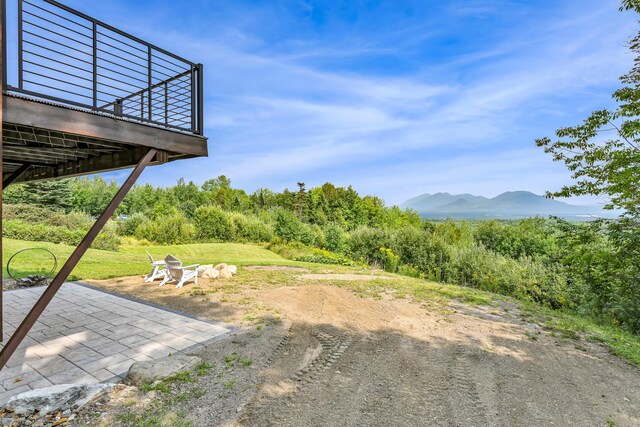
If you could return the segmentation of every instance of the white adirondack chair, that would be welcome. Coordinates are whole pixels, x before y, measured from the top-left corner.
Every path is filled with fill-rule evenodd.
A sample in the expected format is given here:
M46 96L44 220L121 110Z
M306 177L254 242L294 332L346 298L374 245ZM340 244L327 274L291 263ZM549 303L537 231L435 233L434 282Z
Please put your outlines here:
M171 255L168 255L165 259L167 275L166 276L159 286L163 286L168 282L172 281L177 283L176 288L180 288L183 287L184 283L192 279L194 279L196 286L198 277L197 271L200 264L196 264L187 266L182 266L182 262L178 259Z
M144 281L145 283L152 282L159 278L166 278L167 274L165 268L166 262L162 260L155 260L150 253L146 251L152 265L152 269L150 273L145 277Z

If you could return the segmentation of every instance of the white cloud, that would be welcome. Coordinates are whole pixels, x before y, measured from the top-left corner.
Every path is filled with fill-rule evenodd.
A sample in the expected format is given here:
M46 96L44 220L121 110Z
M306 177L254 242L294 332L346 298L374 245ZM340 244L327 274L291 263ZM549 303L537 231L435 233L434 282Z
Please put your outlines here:
M153 31L147 26L149 40L205 63L207 135L211 138L211 158L192 163L198 167L162 167L163 179L185 177L199 182L222 173L249 190L264 186L274 187L301 179L318 184L327 181L354 185L363 192L375 193L394 203L421 192L450 191L494 195L506 190L523 189L542 192L568 182L568 173L532 145L535 138L552 132L558 121L579 121L585 109L601 107L620 74L630 67L632 60L622 43L636 28L630 16L617 14L615 2L590 2L592 8L575 1L562 14L524 22L504 34L502 40L477 51L443 57L425 55L416 59L425 62L411 70L384 73L373 70L320 66L315 59L352 60L392 53L391 59L414 54L414 46L442 31L418 26L398 29L397 34L374 34L370 44L323 45L321 39L310 43L288 40L289 51L269 51L263 42L229 23L222 32L193 35ZM487 16L498 12L477 1L458 13ZM385 41L397 39L404 31L413 48L404 52L402 45L385 45Z

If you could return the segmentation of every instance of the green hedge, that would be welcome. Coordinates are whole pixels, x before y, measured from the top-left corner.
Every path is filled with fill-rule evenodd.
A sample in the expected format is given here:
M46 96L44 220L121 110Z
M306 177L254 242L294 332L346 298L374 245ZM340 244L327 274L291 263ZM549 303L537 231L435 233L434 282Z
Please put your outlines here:
M33 224L27 223L21 220L6 220L3 224L3 237L21 240L40 242L61 243L75 246L79 244L82 239L86 234L86 230L71 230L66 227L60 226L53 226L42 224ZM120 244L120 240L112 228L107 228L97 236L91 248L114 251L117 251Z
M184 244L194 242L196 234L193 226L183 214L174 214L173 215L161 216L154 219L147 219L138 226L135 232L135 237L139 239L145 239L151 242L162 244Z

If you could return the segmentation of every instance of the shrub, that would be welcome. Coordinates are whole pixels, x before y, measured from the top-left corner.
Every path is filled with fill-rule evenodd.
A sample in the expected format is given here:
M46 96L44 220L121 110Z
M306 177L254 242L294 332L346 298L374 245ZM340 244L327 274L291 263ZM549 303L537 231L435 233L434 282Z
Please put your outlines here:
M42 223L47 222L49 218L60 213L53 210L32 205L22 204L4 204L2 215L3 220L20 220L26 223Z
M71 230L88 230L94 222L92 218L88 214L81 212L73 211L66 214L59 212L51 217L49 221L45 222L49 225L66 227Z
M185 216L181 214L174 214L164 217L159 217L153 220L146 220L136 228L135 237L138 239L144 239L161 244L179 244L190 243L195 240L195 231L193 225L189 223Z
M477 228L475 232L475 238L487 248L502 255L516 259L524 257L538 257L552 255L554 251L554 240L548 228L545 220L540 218L531 218L519 221L516 223L503 224L493 220L482 222Z
M423 273L418 269L412 266L408 265L400 265L398 268L398 274L405 276L421 279L423 279L427 276Z
M270 242L274 235L273 227L257 217L242 214L237 212L229 214L228 218L232 226L233 230L234 239L251 242Z
M350 234L347 242L348 246L348 251L352 259L361 260L368 264L375 264L382 265L384 261L384 256L379 249L382 247L392 247L393 235L388 230L361 226Z
M119 235L124 236L134 236L137 229L147 218L144 214L140 213L135 213L125 219L118 221L117 231Z
M473 238L473 234L468 222L456 222L452 220L446 220L446 221L434 224L433 231L434 236L439 236L446 244L461 247L467 247L472 246L474 242ZM431 227L425 224L424 227Z
M449 261L451 257L451 247L443 241L442 237L426 231L412 227L406 227L399 230L395 233L392 248L399 257L401 264L410 265L422 272L430 279L439 281L443 280L443 269Z
M294 260L298 259L298 258L310 255L310 249L299 242L286 242L282 241L279 237L274 237L268 245L267 248L271 251L279 255L284 258Z
M347 249L347 239L346 234L343 229L336 223L329 223L323 229L325 238L325 242L323 247L332 252L339 253L345 253Z
M487 291L509 295L515 295L516 284L520 281L521 277L517 261L502 256L494 253L482 247L476 246L466 248L462 248L457 250L454 257L447 267L447 280L460 285L473 287Z
M324 232L322 228L318 225L315 224L310 226L310 230L313 235L313 240L312 244L318 247L322 248L326 247L326 237Z
M306 245L314 245L316 238L313 231L310 226L302 222L292 213L283 209L277 209L274 214L274 233L277 237L286 242L300 242Z
M116 231L117 227L114 223L108 222L104 228L98 235L90 247L97 249L111 251L117 251L121 244L121 240L119 236Z
M350 259L342 255L333 253L329 251L321 249L316 248L312 248L311 254L307 254L294 257L295 261L309 262L313 263L330 264L348 266L354 266L356 263Z
M87 231L81 230L70 230L66 227L60 226L53 226L42 224L30 224L20 220L8 220L3 222L3 237L21 240L62 244L77 246L85 235ZM120 245L120 241L113 231L107 228L100 233L94 241L92 247L98 249L116 251Z
M560 258L568 279L572 300L577 302L578 312L594 315L612 324L620 326L636 334L640 334L640 289L638 285L640 276L640 223L630 218L607 221L595 221L591 223L577 224L559 220L556 227L560 233L558 240Z
M74 211L67 214L63 212L37 206L24 204L18 204L10 205L3 205L3 220L19 220L25 223L34 224L41 224L51 226L58 226L65 227L71 230L88 230L93 222L90 216L84 213Z
M233 228L226 213L220 208L213 206L204 206L195 210L194 217L194 223L195 225L197 238L201 241L212 241L210 240L227 241L232 240L233 236Z
M33 241L44 241L54 243L63 243L71 245L77 245L81 240L85 233L79 230L72 231L65 227L55 226L49 226L42 224L30 224L20 220L8 220L3 222L3 237L22 240Z
M555 309L559 309L570 305L570 297L566 277L560 266L548 266L538 261L528 258L524 258L519 261L522 270L515 296L528 299Z
M382 254L382 262L381 264L383 269L388 272L395 273L397 270L399 261L399 257L393 253L391 249L383 247L379 249Z

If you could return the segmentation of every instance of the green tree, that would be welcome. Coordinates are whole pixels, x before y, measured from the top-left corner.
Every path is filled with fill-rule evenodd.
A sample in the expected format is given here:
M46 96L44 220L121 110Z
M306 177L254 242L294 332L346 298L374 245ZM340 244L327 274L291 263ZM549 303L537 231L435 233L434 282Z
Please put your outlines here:
M167 197L167 190L160 188L156 188L147 183L143 185L135 185L129 192L123 201L121 208L122 213L130 215L136 213L146 213L152 210L154 206Z
M219 177L205 181L202 186L202 189L208 197L210 202L224 208L231 208L234 203L234 199L230 179L223 175L220 175Z
M186 218L193 218L195 210L202 205L206 204L207 200L206 195L201 192L197 185L195 185L191 180L189 183L185 183L184 179L180 178L175 186L170 190L173 196L173 198L177 203L178 209L188 217Z
M559 253L565 265L573 289L583 290L579 303L581 310L588 306L590 311L602 318L619 324L636 333L640 333L640 268L636 259L640 251L640 228L640 33L630 39L629 48L635 56L634 67L620 78L623 87L614 92L615 108L595 111L578 126L562 128L555 132L561 140L553 141L549 138L538 139L536 144L552 155L554 160L563 162L571 173L575 182L549 194L553 196L596 195L608 198L607 208L624 210L623 217L615 221L599 221L588 226L564 226L564 234L559 240ZM623 0L620 10L632 10L640 15L640 0Z
M606 208L611 209L621 209L634 218L640 216L640 33L629 41L629 47L635 56L635 64L631 71L620 78L624 86L612 95L618 106L613 110L602 109L594 112L580 125L562 128L556 131L556 136L561 139L554 141L547 137L536 140L537 145L544 148L545 152L553 155L553 161L562 161L571 172L575 182L547 195L557 197L567 197L579 195L589 195L604 196L609 199ZM632 10L640 14L640 0L624 0L620 9Z
M274 208L277 204L276 195L273 191L264 188L260 188L253 193L250 197L250 203L255 211Z
M57 180L51 180L31 182L20 184L11 185L3 192L4 203L9 204L25 204L36 205L56 210L61 210L67 212L71 211L73 207L72 202L72 184L70 179L61 179Z
M286 242L295 242L295 241L310 245L314 244L315 238L313 231L310 227L298 219L296 215L289 211L282 209L277 209L274 214L274 232L276 236Z
M298 191L296 195L296 214L300 220L307 220L307 198L308 200L305 184L304 182L298 182Z
M101 214L118 189L117 183L113 180L108 184L100 175L96 175L91 178L79 178L71 181L72 195L72 200L73 208L80 211L88 213L94 216Z

